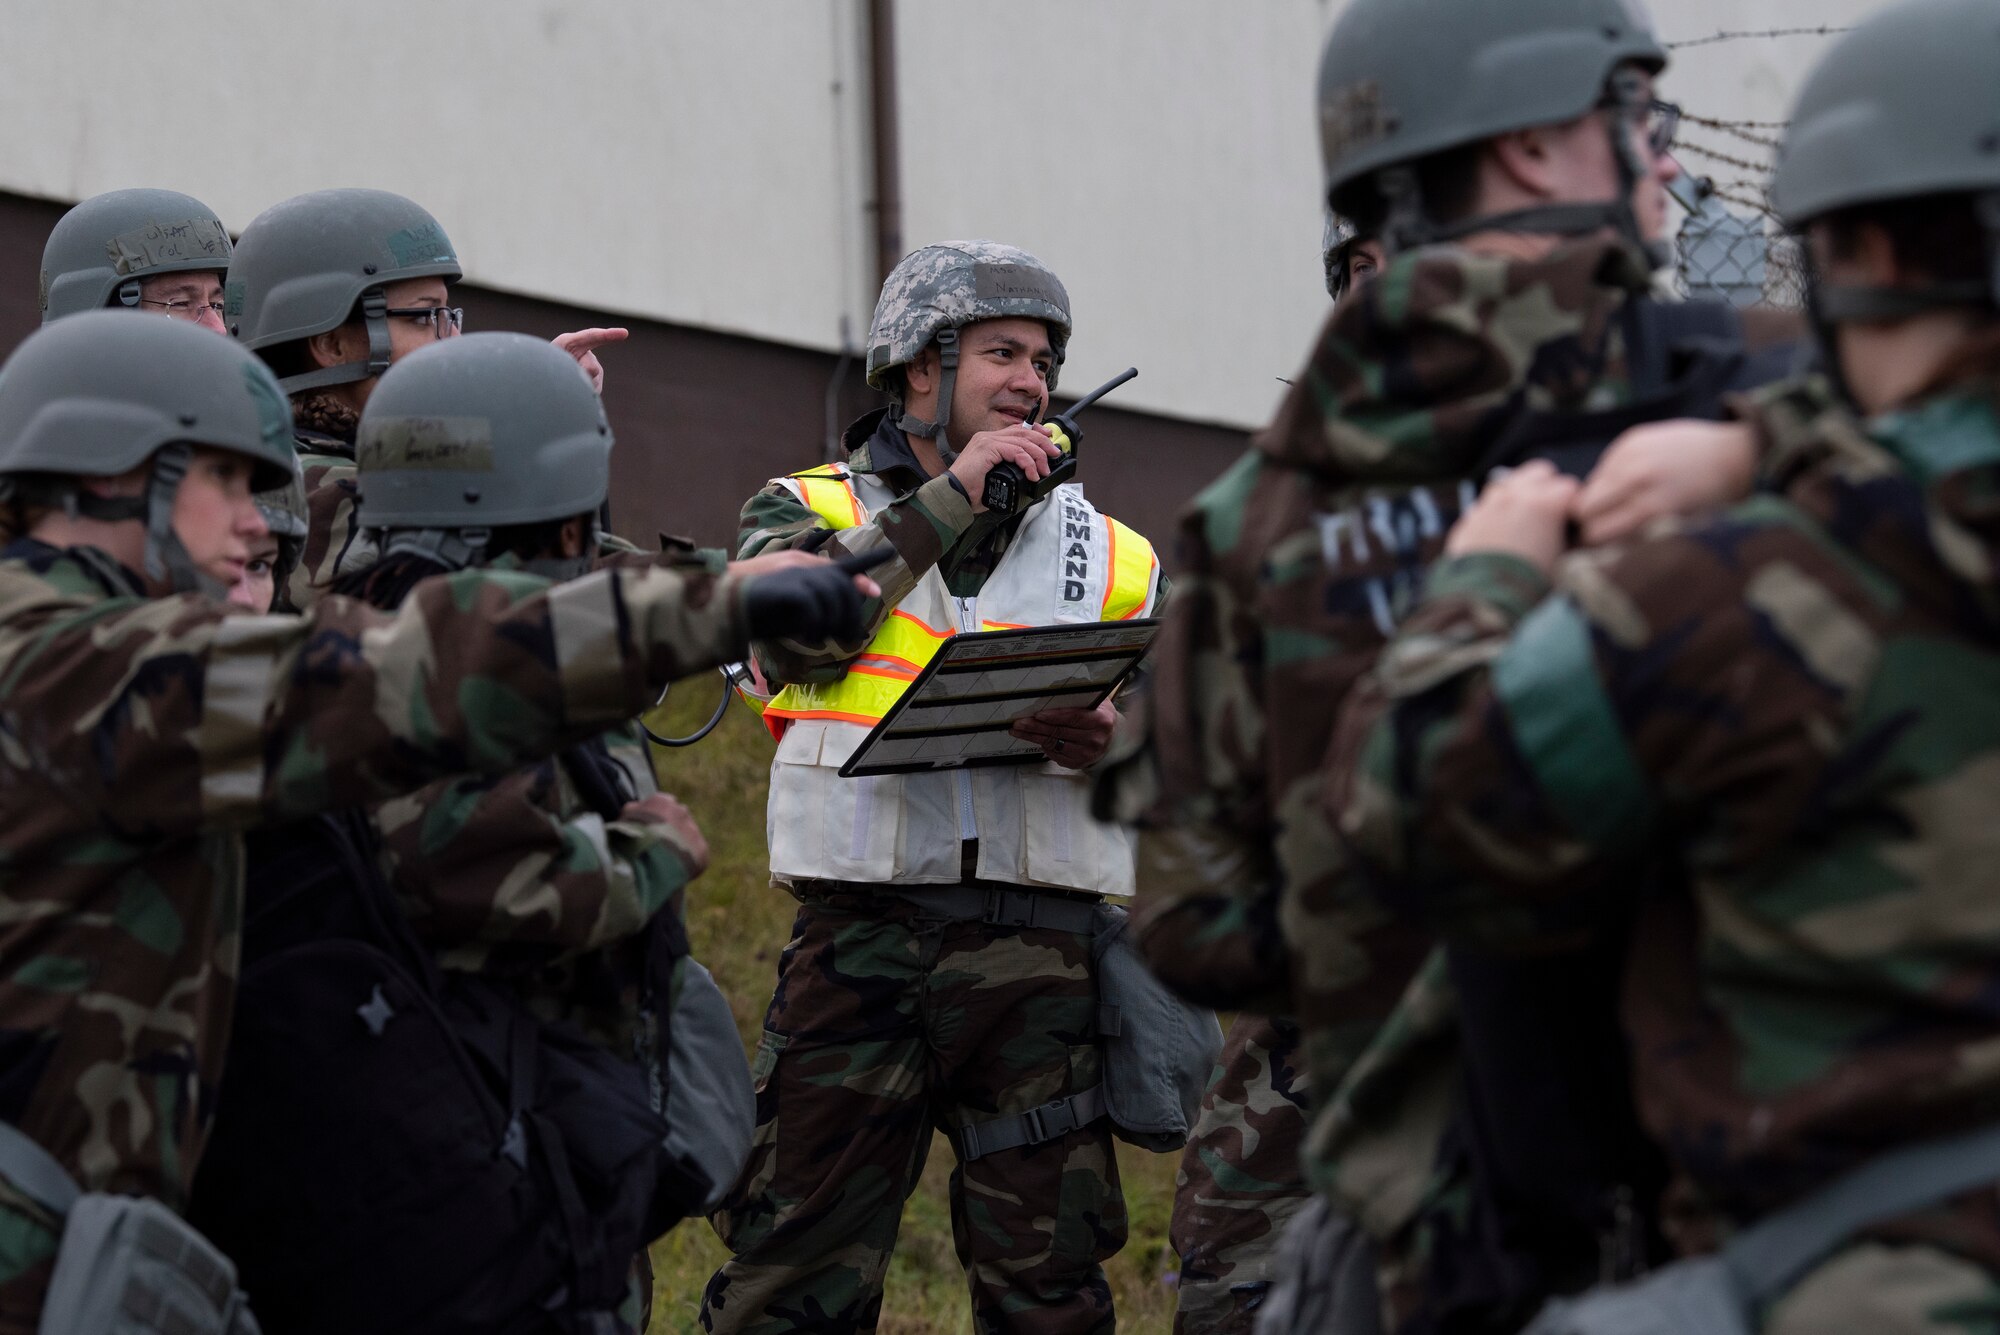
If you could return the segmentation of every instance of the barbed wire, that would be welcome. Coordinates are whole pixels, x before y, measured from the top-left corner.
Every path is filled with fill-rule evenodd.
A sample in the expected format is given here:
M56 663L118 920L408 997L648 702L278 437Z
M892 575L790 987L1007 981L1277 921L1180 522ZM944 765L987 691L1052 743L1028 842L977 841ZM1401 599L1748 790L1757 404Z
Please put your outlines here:
M1708 36L1663 43L1669 50L1679 50L1739 40L1751 40L1801 36L1832 36L1850 32L1852 27L1823 25L1816 27L1803 27L1737 31L1723 30Z
M1706 116L1682 110L1683 132L1672 152L1704 170L1700 196L1710 206L1692 211L1676 240L1678 278L1683 292L1736 302L1797 309L1805 303L1807 283L1805 256L1773 208L1769 194L1775 158L1788 127L1787 122ZM1725 30L1664 44L1675 52L1735 42L1795 38L1831 38L1851 31L1851 27L1825 24L1752 30ZM1689 136L1686 126L1707 133Z
M1675 155L1686 153L1724 165L1755 173L1768 173L1772 166L1767 162L1755 162L1711 149L1702 145L1683 139L1675 142L1672 151Z
M1780 146L1779 140L1767 134L1756 133L1761 130L1784 130L1789 122L1732 121L1700 116L1682 109L1681 123L1718 131L1759 146L1775 150Z

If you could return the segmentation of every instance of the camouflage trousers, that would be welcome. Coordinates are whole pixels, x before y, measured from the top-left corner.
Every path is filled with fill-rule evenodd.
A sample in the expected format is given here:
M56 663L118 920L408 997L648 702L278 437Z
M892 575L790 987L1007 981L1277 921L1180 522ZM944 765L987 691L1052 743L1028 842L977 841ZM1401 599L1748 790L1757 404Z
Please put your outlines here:
M1309 1198L1299 1159L1307 1124L1307 1089L1299 1053L1300 1031L1289 1022L1244 1014L1230 1026L1216 1074L1204 1094L1199 1119L1181 1160L1169 1236L1180 1262L1179 1302L1174 1329L1177 1335L1249 1335L1255 1310L1276 1274L1279 1242L1288 1222Z
M966 1125L1017 1114L1097 1085L1100 1071L1088 933L925 919L908 903L863 888L827 889L804 893L753 1067L759 1120L745 1172L712 1222L734 1257L710 1280L702 1304L703 1329L752 1335L796 1331L873 1331L904 1202L918 1182L936 1127L954 1138ZM1124 1244L1128 1227L1109 1125L1101 1120L1052 1140L959 1162L949 1179L954 1242L969 1281L973 1327L978 1332L1109 1332L1115 1321L1102 1264Z

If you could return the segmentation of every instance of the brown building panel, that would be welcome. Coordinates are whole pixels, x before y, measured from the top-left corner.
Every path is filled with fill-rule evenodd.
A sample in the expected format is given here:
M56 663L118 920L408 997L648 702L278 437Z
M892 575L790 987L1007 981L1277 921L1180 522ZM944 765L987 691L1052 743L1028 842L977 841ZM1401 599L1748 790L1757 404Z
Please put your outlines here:
M462 284L457 290L470 329L509 329L546 336L586 326L624 324L632 337L600 353L607 369L606 405L618 442L613 461L612 510L616 529L638 542L664 530L714 545L733 542L737 509L767 478L821 463L830 433L882 400L865 386L858 361L745 337L627 317ZM1152 537L1171 565L1172 521L1181 504L1234 460L1246 442L1243 432L1113 408L1108 402L1089 410L1081 476L1095 503ZM67 205L0 193L0 350L7 351L36 327L39 258L46 235Z

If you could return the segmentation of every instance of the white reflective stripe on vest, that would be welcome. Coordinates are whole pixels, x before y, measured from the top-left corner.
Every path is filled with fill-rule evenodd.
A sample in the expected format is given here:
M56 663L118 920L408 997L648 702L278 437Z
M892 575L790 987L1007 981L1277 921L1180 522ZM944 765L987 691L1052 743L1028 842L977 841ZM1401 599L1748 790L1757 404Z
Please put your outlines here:
M1088 776L1049 764L985 767L956 772L841 779L837 773L904 681L864 673L852 691L785 691L766 714L792 710L773 760L767 830L774 876L927 885L959 882L962 832L977 829L980 879L1123 896L1133 893L1132 847L1126 831L1090 816ZM1131 529L1113 525L1070 483L1032 508L976 599L975 625L984 628L1084 623L1149 614L1157 596L1158 566L1149 544ZM960 606L935 568L921 578L896 611L927 631L948 631L960 624ZM850 482L861 511L871 517L895 499L893 492L870 475L858 474ZM844 527L841 499L816 486L808 504L836 527ZM880 635L863 658L884 649Z

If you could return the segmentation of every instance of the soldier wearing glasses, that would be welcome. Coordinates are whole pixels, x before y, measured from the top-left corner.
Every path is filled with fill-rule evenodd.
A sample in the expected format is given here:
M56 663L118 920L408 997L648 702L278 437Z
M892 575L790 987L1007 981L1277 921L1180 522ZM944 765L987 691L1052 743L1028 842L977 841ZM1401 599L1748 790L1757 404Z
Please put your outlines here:
M212 208L189 196L161 189L124 189L97 195L76 205L56 224L45 246L40 273L39 304L43 323L86 310L113 307L149 308L221 331L223 279L232 255L229 235Z
M308 531L303 559L287 583L290 604L303 609L338 570L372 564L372 545L355 524L354 439L360 413L381 374L401 356L461 331L464 311L448 304L451 284L463 275L456 252L439 222L415 202L389 192L336 188L300 195L269 208L244 229L231 266L225 299L227 330L271 365L292 402L308 500ZM600 390L603 374L593 348L626 337L624 329L586 329L556 339Z

